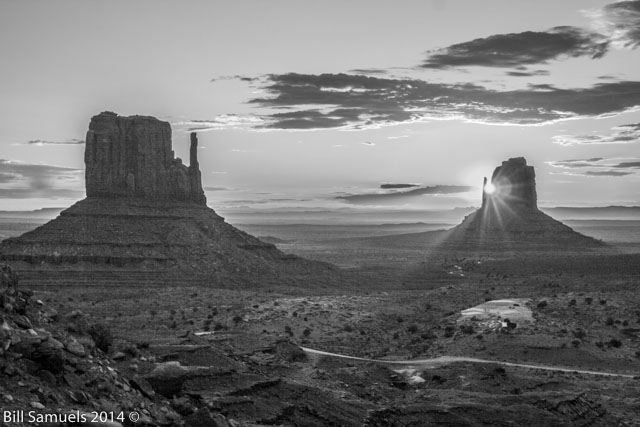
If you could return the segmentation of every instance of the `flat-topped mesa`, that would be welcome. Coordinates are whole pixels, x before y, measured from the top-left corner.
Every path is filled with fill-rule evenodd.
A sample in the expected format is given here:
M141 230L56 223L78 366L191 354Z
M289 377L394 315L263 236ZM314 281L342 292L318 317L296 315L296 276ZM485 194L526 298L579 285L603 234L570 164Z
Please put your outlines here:
M537 211L537 198L534 166L528 166L524 157L516 157L502 162L502 165L497 167L494 171L489 186L486 178L484 179L482 203L482 211L486 210L489 201L493 198L499 198L501 202L510 208L520 210L524 209Z
M123 117L111 112L104 112L92 117L86 137L85 158L86 171L85 178L87 197L130 197L163 200L190 201L206 205L206 199L201 182L201 175L197 158L197 138L195 133L191 133L190 158L190 166L183 165L181 158L175 158L171 141L171 129L169 123L147 116L137 116Z

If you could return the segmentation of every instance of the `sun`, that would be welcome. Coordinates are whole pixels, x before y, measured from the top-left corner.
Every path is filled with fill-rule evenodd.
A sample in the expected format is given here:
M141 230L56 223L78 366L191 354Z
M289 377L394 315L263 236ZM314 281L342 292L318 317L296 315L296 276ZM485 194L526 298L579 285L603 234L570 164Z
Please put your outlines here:
M491 183L487 183L484 187L484 192L488 194L493 194L496 190L496 189L495 185Z

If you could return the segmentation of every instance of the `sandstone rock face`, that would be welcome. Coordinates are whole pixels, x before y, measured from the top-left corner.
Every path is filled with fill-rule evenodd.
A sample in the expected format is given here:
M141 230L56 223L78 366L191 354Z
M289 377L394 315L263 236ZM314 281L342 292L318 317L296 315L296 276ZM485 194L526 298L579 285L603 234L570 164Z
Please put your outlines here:
M192 201L201 204L206 204L197 157L197 136L191 133L190 166L183 165L181 159L175 158L172 149L170 124L152 117L142 116L122 117L110 112L104 112L92 118L86 138L85 159L86 169L85 176L87 197L129 197L165 200Z
M495 190L490 194L483 192L483 201L482 208L485 209L488 199L494 197L499 198L505 202L509 207L517 209L521 208L537 210L537 197L535 179L535 172L533 166L528 166L524 157L518 157L503 161L501 166L497 167L494 171L491 179L491 183ZM484 188L486 188L486 178Z

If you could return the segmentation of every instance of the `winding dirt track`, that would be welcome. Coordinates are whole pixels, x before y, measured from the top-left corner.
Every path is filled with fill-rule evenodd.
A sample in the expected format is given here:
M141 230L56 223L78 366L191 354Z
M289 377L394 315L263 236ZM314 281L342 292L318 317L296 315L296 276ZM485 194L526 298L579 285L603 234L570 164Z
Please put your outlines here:
M449 356L441 356L437 358L399 361L394 361L363 358L338 354L304 347L300 347L304 352L311 355L325 356L353 360L378 363L386 365L392 365L415 369L421 368L426 369L434 368L452 363L463 362L494 364L513 367L563 372L626 378L633 379L635 375L607 372L582 370L564 367L514 363L501 361L465 357Z

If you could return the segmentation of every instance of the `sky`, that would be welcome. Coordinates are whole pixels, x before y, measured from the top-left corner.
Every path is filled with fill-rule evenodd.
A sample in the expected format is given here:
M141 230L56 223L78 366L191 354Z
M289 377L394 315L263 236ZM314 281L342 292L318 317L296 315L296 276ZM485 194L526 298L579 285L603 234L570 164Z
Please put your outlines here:
M0 211L66 206L84 197L84 139L91 116L108 110L123 115L151 115L172 123L175 154L188 161L188 133L196 130L200 142L199 161L210 207L285 208L362 208L435 209L480 205L482 179L505 159L523 156L536 170L539 205L546 206L640 205L640 1L563 0L557 1L470 0L326 1L110 0L0 0ZM381 189L381 184L413 184L417 187ZM418 190L398 197L398 192Z

